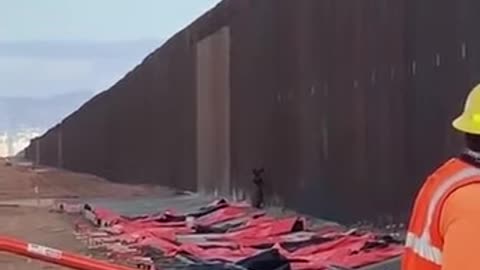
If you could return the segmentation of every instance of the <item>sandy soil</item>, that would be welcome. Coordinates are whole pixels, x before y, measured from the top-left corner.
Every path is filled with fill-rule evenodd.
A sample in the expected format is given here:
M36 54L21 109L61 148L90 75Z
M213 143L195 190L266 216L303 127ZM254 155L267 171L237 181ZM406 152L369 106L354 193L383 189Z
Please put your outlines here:
M20 165L7 166L5 160L0 160L0 235L17 237L27 241L64 250L76 252L87 255L87 250L80 242L75 239L72 233L72 224L67 216L48 212L47 208L37 207L38 198L54 198L117 197L126 197L159 194L163 192L160 188L115 184L94 176L74 173L58 170L45 168L34 170L25 165ZM13 270L62 269L66 269L10 255L0 253L0 270ZM54 200L41 200L44 207Z

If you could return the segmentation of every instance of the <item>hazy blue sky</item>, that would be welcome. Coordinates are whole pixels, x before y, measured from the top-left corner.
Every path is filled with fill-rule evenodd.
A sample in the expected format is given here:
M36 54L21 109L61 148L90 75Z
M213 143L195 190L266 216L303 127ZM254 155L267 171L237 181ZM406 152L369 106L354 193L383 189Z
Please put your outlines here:
M89 91L96 92L106 89L142 60L150 52L175 33L220 1L218 0L0 0L0 96L42 96L73 91Z

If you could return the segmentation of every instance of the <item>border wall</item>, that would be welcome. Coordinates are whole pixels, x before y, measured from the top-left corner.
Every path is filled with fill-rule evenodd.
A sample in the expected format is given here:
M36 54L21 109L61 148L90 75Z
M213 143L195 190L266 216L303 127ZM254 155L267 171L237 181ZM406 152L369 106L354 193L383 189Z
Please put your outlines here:
M410 208L413 196L425 176L461 146L461 138L450 129L450 121L461 109L463 97L480 77L480 44L475 21L480 2L473 0L442 1L424 0L389 1L383 0L348 1L344 0L226 0L174 36L111 88L95 97L43 136L33 141L26 153L31 160L38 159L41 164L100 175L113 181L135 183L152 183L205 192L227 193L239 197L247 196L252 188L252 168L265 167L266 190L269 201L333 220L352 222L365 219L379 223L404 219Z

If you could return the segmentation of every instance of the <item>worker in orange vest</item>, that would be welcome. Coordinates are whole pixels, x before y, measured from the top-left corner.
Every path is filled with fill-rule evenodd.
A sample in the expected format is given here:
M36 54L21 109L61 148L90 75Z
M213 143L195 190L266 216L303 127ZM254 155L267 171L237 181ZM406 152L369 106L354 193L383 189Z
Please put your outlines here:
M471 91L466 100L463 114L453 121L453 128L465 134L466 148L462 154L448 161L429 176L417 196L409 225L406 241L406 249L402 263L402 270L480 270L480 133L480 84Z

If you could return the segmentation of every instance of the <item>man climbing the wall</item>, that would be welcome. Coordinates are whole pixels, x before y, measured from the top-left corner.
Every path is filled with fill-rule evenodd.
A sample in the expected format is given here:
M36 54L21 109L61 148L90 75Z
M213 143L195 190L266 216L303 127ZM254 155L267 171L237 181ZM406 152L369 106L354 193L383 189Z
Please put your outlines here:
M253 169L252 171L254 176L253 181L253 182L255 186L255 190L253 196L253 200L252 205L256 208L260 209L263 208L264 204L264 198L263 187L264 183L262 174L264 173L264 169L262 168L260 169Z
M466 100L463 114L453 121L453 127L464 134L465 138L466 148L459 156L451 159L435 171L426 181L417 196L410 221L406 242L406 250L402 264L402 270L461 270L480 269L480 200L480 84L471 91Z

